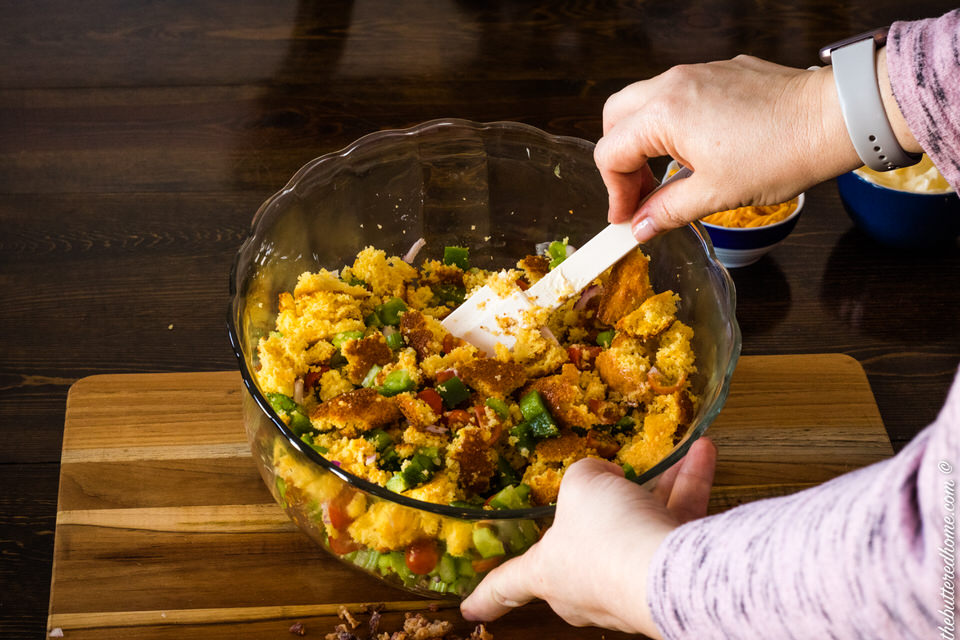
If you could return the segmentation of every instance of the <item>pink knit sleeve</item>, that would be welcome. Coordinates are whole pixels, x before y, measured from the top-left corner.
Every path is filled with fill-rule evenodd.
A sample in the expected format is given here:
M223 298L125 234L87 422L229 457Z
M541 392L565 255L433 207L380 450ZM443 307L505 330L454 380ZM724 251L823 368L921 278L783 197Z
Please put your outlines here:
M960 637L955 618L956 484L960 477L960 377L956 378L940 416L895 457L845 475L817 487L789 496L760 501L683 525L670 534L656 552L648 577L648 599L655 621L665 638L714 639L868 638L899 639Z
M956 189L960 189L960 8L939 18L912 22L896 22L891 26L887 46L887 65L893 93L911 132L950 184Z

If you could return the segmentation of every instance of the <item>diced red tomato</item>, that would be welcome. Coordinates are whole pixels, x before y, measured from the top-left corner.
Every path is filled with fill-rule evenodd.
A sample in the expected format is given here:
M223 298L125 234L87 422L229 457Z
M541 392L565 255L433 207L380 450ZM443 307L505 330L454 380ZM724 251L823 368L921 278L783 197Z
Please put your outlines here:
M417 397L421 400L427 403L434 412L439 415L442 413L443 407L443 403L442 398L436 390L431 388L427 388L417 393Z
M330 549L337 555L342 555L359 549L360 545L354 541L350 535L345 532L340 532L337 537L330 536L328 539Z
M436 379L437 383L442 383L446 381L455 376L455 372L452 370L445 370L438 373Z
M475 417L470 415L466 410L458 409L445 413L444 415L447 426L453 430L473 424Z
M340 491L326 506L327 515L332 526L339 531L343 531L350 525L353 520L347 513L347 508L353 497L353 492L347 489Z
M471 564L474 571L479 574L491 570L503 562L505 556L495 556L488 558L473 560Z
M407 549L405 555L405 561L408 568L414 573L419 575L423 575L427 574L435 568L439 560L439 552L436 542L430 539L424 539L412 543Z

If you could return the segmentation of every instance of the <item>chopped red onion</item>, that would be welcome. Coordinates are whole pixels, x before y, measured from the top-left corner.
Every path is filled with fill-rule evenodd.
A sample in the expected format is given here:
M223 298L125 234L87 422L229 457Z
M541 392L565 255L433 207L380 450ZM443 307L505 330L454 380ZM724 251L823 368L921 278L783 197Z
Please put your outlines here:
M341 462L336 460L331 460L330 462L334 465L338 467L341 467Z
M547 340L557 343L559 343L556 337L550 329L545 324L539 328L541 333Z
M566 257L569 257L578 249L572 245L568 244L566 246Z
M365 458L364 463L365 461L365 465L369 465L373 464L376 460L377 455L375 453L370 455L369 455Z
M433 424L425 427L424 426L424 430L428 432L440 435L445 434L448 430L447 428L441 425L437 424Z
M591 299L602 293L602 287L599 285L591 285L585 289L578 300L574 305L573 309L578 311L583 309Z
M295 381L294 385L293 398L294 402L298 404L302 404L304 399L304 379L298 377Z
M421 236L410 248L407 252L402 259L409 264L412 264L419 252L426 243L425 239Z

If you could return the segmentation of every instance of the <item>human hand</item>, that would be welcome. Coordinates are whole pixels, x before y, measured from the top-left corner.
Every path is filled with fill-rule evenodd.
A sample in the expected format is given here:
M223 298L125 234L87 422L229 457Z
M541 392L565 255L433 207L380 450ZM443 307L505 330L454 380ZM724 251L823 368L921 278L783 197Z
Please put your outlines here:
M603 116L603 136L596 146L595 159L609 192L609 221L618 223L632 219L634 234L641 243L668 229L680 226L714 212L751 204L760 205L784 202L811 186L862 165L846 131L830 67L809 71L785 67L748 56L739 56L733 60L675 67L656 77L630 85L607 100ZM639 203L655 184L647 159L667 155L695 171L693 176L664 187L638 209Z
M462 616L470 620L491 620L533 599L542 598L565 620L575 626L594 625L659 638L646 601L647 568L659 544L676 526L705 515L715 466L716 449L707 437L695 441L685 457L662 475L653 493L624 478L620 466L591 457L571 464L561 483L554 522L539 541L523 554L494 569L461 605Z

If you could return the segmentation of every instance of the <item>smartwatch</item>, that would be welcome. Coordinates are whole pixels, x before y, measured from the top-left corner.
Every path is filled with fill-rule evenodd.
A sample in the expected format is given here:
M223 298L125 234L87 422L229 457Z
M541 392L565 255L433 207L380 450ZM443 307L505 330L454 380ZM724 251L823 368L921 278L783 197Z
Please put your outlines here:
M922 155L907 152L899 144L887 117L880 93L876 65L876 50L885 45L888 29L882 28L866 32L825 46L819 51L820 59L825 63L832 64L834 77L843 116L851 140L858 155L865 165L877 171L886 171L915 164L920 161Z

